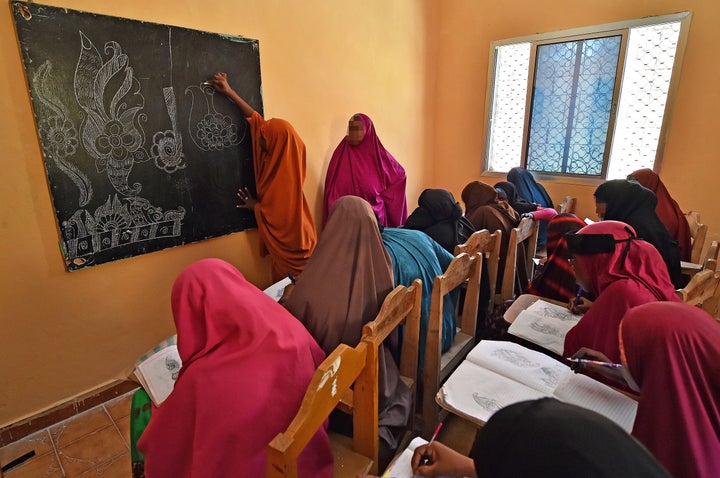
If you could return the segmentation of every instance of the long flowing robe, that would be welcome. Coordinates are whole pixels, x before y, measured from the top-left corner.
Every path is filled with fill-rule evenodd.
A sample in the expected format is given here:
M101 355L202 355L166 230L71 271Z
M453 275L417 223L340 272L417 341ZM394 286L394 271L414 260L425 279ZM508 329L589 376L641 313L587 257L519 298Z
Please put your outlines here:
M703 310L683 303L657 302L636 307L626 314L620 326L621 344L623 360L641 391L636 418L632 432L675 477L695 477L704 478L717 477L720 470L720 359L720 324Z
M318 245L303 274L299 278L285 306L308 330L325 352L329 353L342 343L355 347L361 339L363 325L375 319L386 296L394 287L391 259L384 247L375 215L367 202L357 196L346 196L336 201L320 238ZM379 414L380 436L393 447L397 444L388 427L405 425L410 412L410 391L400 380L399 370L392 356L398 349L398 334L396 330L384 341L379 358Z
M260 252L262 256L269 254L271 259L273 282L285 277L289 273L297 277L302 272L317 243L317 235L313 219L303 191L303 185L306 173L306 152L304 143L291 124L284 120L275 118L266 121L259 113L255 112L247 119L251 130L254 168L258 201L254 209L258 227ZM261 146L261 134L265 140L267 153Z
M323 223L325 223L334 202L342 196L353 195L366 199L379 218L381 225L389 227L399 227L405 223L408 213L406 195L406 174L404 168L385 148L378 137L372 120L366 115L360 113L353 116L362 120L364 131L363 139L356 145L351 145L346 136L339 144L335 150L329 163L325 181L323 208Z
M315 370L326 356L304 327L281 306L249 282L231 265L219 259L203 259L188 266L176 279L172 292L172 309L178 337L177 344L182 366L172 394L152 413L150 421L139 441L138 448L145 456L145 473L147 478L194 477L264 476L266 467L266 447L275 436L286 429L296 414ZM298 459L299 475L309 477L333 475L332 454L325 428L320 428Z

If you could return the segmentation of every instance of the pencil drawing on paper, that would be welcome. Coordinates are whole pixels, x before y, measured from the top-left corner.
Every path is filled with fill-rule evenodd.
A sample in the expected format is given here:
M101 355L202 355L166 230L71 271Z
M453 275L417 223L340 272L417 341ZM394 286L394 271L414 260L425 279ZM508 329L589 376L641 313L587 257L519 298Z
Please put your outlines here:
M180 362L172 357L168 356L165 359L165 366L170 373L173 381L176 381L178 377L181 366Z
M530 323L530 328L538 332L543 334L548 335L561 339L565 338L563 332L556 327L550 324L543 323L539 320L535 320Z
M503 361L510 363L518 367L525 368L537 367L539 364L536 362L530 360L526 357L513 350L501 348L492 351L491 356Z
M499 410L504 407L500 402L493 398L483 396L477 392L473 392L473 399L480 407L489 412L494 412Z

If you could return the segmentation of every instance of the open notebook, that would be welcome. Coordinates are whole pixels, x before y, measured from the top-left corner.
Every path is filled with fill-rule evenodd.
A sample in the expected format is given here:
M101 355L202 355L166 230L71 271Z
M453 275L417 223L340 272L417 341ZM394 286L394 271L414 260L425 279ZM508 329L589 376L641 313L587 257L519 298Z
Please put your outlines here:
M589 409L608 417L630 433L637 410L637 401L587 376L575 373L566 365L550 357L511 342L483 340L470 352L465 360L451 375L438 392L436 400L440 406L479 424L483 424L498 410L513 403L545 397L554 397L561 401Z
M508 333L524 339L536 344L559 355L563 355L565 335L583 316L572 314L567 308L541 300L538 300L522 311L514 320L508 329Z
M177 347L177 336L173 335L160 343L141 357L136 363L133 373L148 394L155 405L158 406L169 396L173 389L179 373L182 364Z

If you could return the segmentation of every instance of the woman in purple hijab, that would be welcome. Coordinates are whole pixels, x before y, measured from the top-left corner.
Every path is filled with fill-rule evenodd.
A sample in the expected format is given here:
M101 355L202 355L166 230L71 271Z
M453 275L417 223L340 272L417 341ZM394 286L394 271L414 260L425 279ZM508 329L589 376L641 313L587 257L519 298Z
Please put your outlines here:
M349 121L348 134L337 147L329 164L326 176L323 206L323 226L334 202L339 198L346 195L358 196L366 200L378 216L381 224L388 227L401 227L408 217L405 191L406 185L406 177L405 170L383 146L376 133L372 120L364 114L357 113Z

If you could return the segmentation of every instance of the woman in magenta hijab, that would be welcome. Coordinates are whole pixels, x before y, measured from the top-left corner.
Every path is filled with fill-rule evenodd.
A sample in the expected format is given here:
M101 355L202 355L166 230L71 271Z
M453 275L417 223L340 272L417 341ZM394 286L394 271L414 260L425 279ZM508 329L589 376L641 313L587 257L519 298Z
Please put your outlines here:
M405 191L406 185L406 174L404 169L384 147L378 137L372 120L366 115L357 113L349 121L348 134L340 143L334 152L326 175L323 208L323 226L334 203L338 198L347 195L357 196L366 200L378 216L381 224L387 227L401 227L405 222L408 215Z
M266 466L266 447L275 436L286 429L298 411L308 385L325 354L300 322L272 299L246 280L235 267L220 259L205 259L189 265L177 278L172 290L171 304L178 337L177 345L183 364L173 391L160 407L154 409L150 420L138 443L138 448L145 456L145 474L146 478L191 477L265 476ZM320 428L297 461L301 477L331 477L333 468L332 454L325 428Z
M570 357L582 347L586 347L603 352L614 362L619 362L618 329L621 319L630 308L649 302L664 301L680 301L670 280L667 268L659 252L649 243L638 239L633 228L623 222L607 220L595 223L580 229L577 234L567 234L566 239L577 282L584 290L592 292L597 298L590 309L565 336L563 357Z
M703 310L684 303L654 302L635 307L626 313L620 325L619 344L623 367L619 369L600 368L592 365L586 366L615 379L622 379L640 394L637 412L632 433L674 477L715 478L720 470L720 348L720 324ZM586 356L603 361L609 360L605 355L593 350L585 350Z

